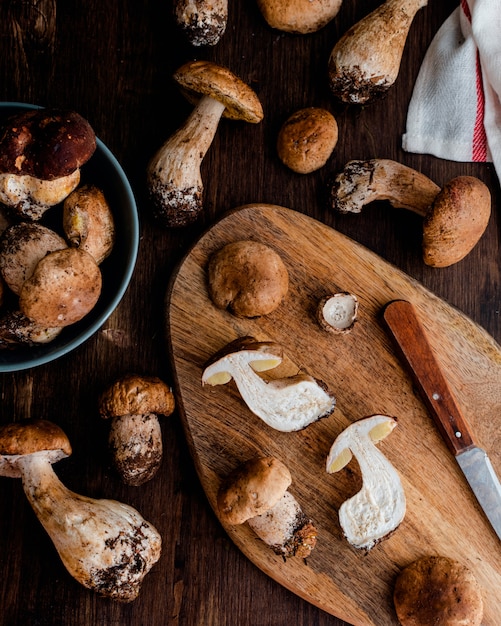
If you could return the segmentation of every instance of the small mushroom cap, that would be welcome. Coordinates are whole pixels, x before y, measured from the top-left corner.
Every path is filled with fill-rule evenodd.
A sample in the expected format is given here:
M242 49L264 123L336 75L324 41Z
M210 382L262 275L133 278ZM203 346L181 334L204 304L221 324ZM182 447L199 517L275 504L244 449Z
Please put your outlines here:
M273 28L286 32L301 34L306 34L315 32L321 29L337 15L343 0L258 0L257 3L260 10L268 24Z
M174 78L182 88L184 94L190 102L195 103L203 96L208 96L224 104L225 108L222 116L235 120L241 120L251 123L259 123L263 118L263 112L261 103L255 92L245 83L228 69L209 61L201 60L187 62L174 73Z
M278 156L285 165L297 173L306 174L317 170L324 166L331 155L337 143L338 137L338 125L333 115L325 109L317 107L309 107L294 112L285 122L278 133L277 146Z
M351 332L357 320L358 310L358 298L353 294L346 292L340 292L335 294L324 296L319 302L316 313L317 320L322 328L327 331L332 333L345 334Z
M262 243L249 240L231 242L213 254L209 260L208 271L209 294L212 301L218 308L227 309L235 315L241 317L256 317L268 314L275 310L280 304L288 291L289 283L288 271L279 254L270 247Z
M20 472L16 462L23 456L45 453L49 461L53 463L71 455L72 451L70 443L64 431L58 425L46 420L24 420L24 421L7 424L0 427L0 475L12 477L20 477Z
M39 324L49 327L66 326L77 322L90 312L99 298L102 286L102 276L98 265L93 257L83 250L72 248L67 248L50 253L39 261L31 277L24 282L19 297L19 307L24 314Z
M158 377L130 374L116 381L101 394L99 401L99 409L101 417L105 419L127 415L144 415L152 413L168 416L174 411L175 405L174 396L169 386Z
M430 211L425 219L423 227L423 255L425 263L434 267L446 267L463 259L475 246L483 234L489 222L491 211L491 195L487 186L474 176L458 176L447 183L437 195Z
M96 140L94 132L88 121L76 112L56 109L38 109L20 113L10 117L5 124L0 134L0 171L22 175L27 175L44 180L52 180L69 175L87 162L96 149Z
M248 461L234 470L226 479L219 490L217 501L219 512L223 521L232 525L241 524L257 515L261 515L273 507L283 496L292 482L292 478L290 472L283 462L274 457L259 457Z
M481 589L472 572L464 565L450 558L442 556L425 556L411 563L397 577L393 598L397 615L402 626L428 626L433 623L441 626L480 626L483 618L483 603Z

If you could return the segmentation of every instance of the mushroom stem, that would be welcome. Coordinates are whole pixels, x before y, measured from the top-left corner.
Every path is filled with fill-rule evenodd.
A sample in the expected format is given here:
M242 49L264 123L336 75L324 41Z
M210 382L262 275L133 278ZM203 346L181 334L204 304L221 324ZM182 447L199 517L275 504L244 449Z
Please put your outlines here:
M113 500L97 500L76 494L65 487L54 472L50 461L45 454L37 453L18 459L17 464L21 475L24 492L39 520L51 538L67 570L78 582L104 596L127 602L134 600L138 594L143 578L160 556L161 540L159 533L132 507Z
M427 0L387 0L349 29L334 46L329 59L328 68L330 88L334 95L344 102L362 104L388 90L394 83L397 78L408 33L417 11L427 5Z
M225 105L209 96L203 96L186 121L161 147L150 162L147 174L150 193L158 218L167 226L187 224L195 220L202 208L203 184L200 171L202 161L212 143L225 107Z
M226 29L228 17L228 0L174 0L174 15L176 22L180 28L185 34L189 42L194 46L201 46L206 45L213 46L217 44L224 33Z

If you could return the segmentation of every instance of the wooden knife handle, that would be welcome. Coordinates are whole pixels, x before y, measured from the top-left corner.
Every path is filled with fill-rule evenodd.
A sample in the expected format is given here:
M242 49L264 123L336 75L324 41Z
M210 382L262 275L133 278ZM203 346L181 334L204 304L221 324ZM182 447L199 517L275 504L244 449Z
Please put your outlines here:
M428 408L441 434L454 456L474 445L472 434L451 392L441 369L434 355L423 328L411 303L404 300L396 300L389 303L384 309L383 317L404 359L409 367L415 383L419 389Z

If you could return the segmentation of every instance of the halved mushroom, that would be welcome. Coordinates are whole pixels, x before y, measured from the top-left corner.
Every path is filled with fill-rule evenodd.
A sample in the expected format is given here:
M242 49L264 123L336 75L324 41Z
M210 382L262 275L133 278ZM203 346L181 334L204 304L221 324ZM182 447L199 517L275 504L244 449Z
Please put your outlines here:
M397 424L397 419L383 415L374 415L355 422L346 428L335 440L329 452L326 463L326 472L331 473L338 472L346 466L354 455L359 464L363 482L361 490L354 496L344 502L339 509L339 521L348 542L356 548L368 550L395 530L401 524L406 512L406 499L399 475L393 466L375 445L391 433Z
M61 202L80 183L80 168L90 159L96 148L95 134L88 121L75 112L56 109L38 109L21 112L9 118L0 132L0 200L22 217L39 220L47 209Z
M277 367L282 362L283 352L281 346L272 342L259 342L251 337L244 337L231 342L211 359L203 371L202 385L222 385L233 379L244 401L252 412L259 417L270 427L283 432L290 432L300 430L321 418L330 415L335 407L335 398L326 388L325 384L303 371L291 377L265 381L258 373Z
M217 251L210 257L208 265L208 279L209 295L212 301L218 308L227 309L236 316L243 317L256 317L269 314L279 306L288 291L289 277L287 269L279 254L268 245L250 240L244 240L229 243Z
M103 596L128 603L137 597L145 576L161 555L161 538L157 530L132 507L114 500L104 499L94 499L76 494L65 487L54 472L52 464L70 455L72 450L67 436L57 425L45 420L27 420L0 426L0 476L21 478L25 494L39 520L49 535L66 569L79 583Z
M226 68L208 61L193 61L185 64L175 72L174 78L179 84L188 100L197 105L188 119L160 148L149 163L147 170L147 185L157 219L165 226L170 227L187 225L197 219L203 207L203 184L200 171L201 163L213 140L222 116L235 120L241 120L251 123L259 123L263 117L262 106L255 92L245 83Z
M340 334L345 334L351 332L357 320L358 308L358 298L353 294L346 292L340 292L335 294L322 297L319 302L316 313L318 322L323 329L329 332Z
M221 520L229 525L238 525L246 522L261 540L272 548L274 552L285 558L295 556L307 558L316 545L317 531L311 519L304 514L298 502L288 490L292 482L290 471L279 459L272 457L259 457L248 461L235 469L223 482L218 492L217 502Z
M422 173L400 163L387 159L374 159L366 161L350 161L335 178L330 191L330 200L333 209L341 213L359 213L366 204L378 200L388 200L392 206L410 210L423 217L423 259L426 264L433 267L447 267L463 259L475 246L485 231L489 221L491 212L491 195L487 185L474 176L458 176L449 181L442 189Z
M228 18L228 0L174 0L174 5L173 10L176 23L186 36L187 40L194 46L213 46L217 44L224 33L226 29Z
M109 443L115 467L125 483L134 486L140 485L151 479L159 469L163 453L162 435L158 415L171 415L175 407L174 395L168 385L157 377L129 374L116 381L103 392L99 399L99 411L102 418L111 420Z

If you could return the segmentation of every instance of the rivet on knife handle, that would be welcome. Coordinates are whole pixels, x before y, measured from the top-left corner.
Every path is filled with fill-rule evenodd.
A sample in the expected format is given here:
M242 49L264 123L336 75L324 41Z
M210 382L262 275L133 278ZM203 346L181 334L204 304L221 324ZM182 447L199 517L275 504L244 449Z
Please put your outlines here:
M426 404L450 450L455 456L475 445L471 432L465 419L450 390L447 382L432 350L422 326L411 303L403 300L395 300L387 305L383 313L383 317L405 360L408 364L415 383L419 389Z

